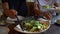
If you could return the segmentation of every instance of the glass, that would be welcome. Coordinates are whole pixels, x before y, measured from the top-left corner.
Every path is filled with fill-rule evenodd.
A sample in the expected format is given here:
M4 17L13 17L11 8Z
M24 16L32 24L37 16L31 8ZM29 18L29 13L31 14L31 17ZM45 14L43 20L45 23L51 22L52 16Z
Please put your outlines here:
M26 0L26 2L28 10L28 14L29 16L32 15L34 14L32 14L34 5L34 0Z

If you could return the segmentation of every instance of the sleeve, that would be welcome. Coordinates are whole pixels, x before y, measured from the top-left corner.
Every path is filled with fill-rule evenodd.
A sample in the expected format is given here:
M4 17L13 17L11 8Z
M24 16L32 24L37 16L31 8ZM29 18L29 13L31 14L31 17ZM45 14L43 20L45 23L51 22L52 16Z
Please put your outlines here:
M9 1L7 0L1 0L2 2L3 3Z

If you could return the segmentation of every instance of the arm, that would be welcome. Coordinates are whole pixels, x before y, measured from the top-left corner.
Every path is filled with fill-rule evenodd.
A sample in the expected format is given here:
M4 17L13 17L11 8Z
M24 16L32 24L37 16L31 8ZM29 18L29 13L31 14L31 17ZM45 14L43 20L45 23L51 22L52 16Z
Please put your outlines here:
M8 5L8 4L7 0L2 0L2 5L3 11L4 9L3 16L7 17L6 16L7 12L5 12L9 10ZM5 13L6 13L6 14L5 15Z
M40 16L44 16L48 19L51 19L52 16L51 15L49 12L42 12L40 9L39 4L35 2L34 7L34 11L35 15Z
M52 15L48 12L43 12L39 10L34 8L34 11L35 15L39 16L43 16L50 20L52 17Z
M2 1L2 5L3 11L4 11L2 16L0 17L5 18L7 17L5 13L7 13L5 11L7 10L8 12L8 5L7 0L0 0Z
M9 9L7 0L2 0L2 6L3 10Z
M4 11L2 16L4 19L7 15L8 16L12 18L16 17L13 15L15 12L15 10L13 9L9 10L9 8L7 0L2 0L2 7ZM11 30L9 33L9 34L13 34L11 33L16 31L14 31L14 26L15 28L17 24L12 24L7 27ZM17 34L16 32L15 34Z
M3 11L4 9L3 16L7 17L6 16L8 17L15 18L16 13L15 15L16 11L17 10L11 9L9 9L8 1L6 0L2 0L2 5Z

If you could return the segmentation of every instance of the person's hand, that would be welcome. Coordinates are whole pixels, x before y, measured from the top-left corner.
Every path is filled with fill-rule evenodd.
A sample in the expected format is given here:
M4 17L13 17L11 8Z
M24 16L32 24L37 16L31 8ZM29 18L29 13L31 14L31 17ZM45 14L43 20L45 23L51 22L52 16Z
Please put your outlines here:
M52 15L48 12L43 12L36 8L34 10L35 15L39 16L43 16L50 20L52 17Z
M11 18L16 18L15 14L16 15L17 15L17 11L13 9L9 10L5 10L4 13L5 15Z
M52 15L48 12L43 12L43 16L44 16L48 19L50 20L52 17Z

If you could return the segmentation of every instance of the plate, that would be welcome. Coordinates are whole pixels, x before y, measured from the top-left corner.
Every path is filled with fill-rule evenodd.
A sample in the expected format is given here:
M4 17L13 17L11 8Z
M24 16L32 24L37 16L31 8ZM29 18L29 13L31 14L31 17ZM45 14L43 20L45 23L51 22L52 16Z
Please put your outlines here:
M46 29L40 32L30 32L22 31L20 25L18 24L14 29L19 32L29 34L27 33L31 34L35 34L44 32L50 28L51 24L51 20L49 20L49 27Z

